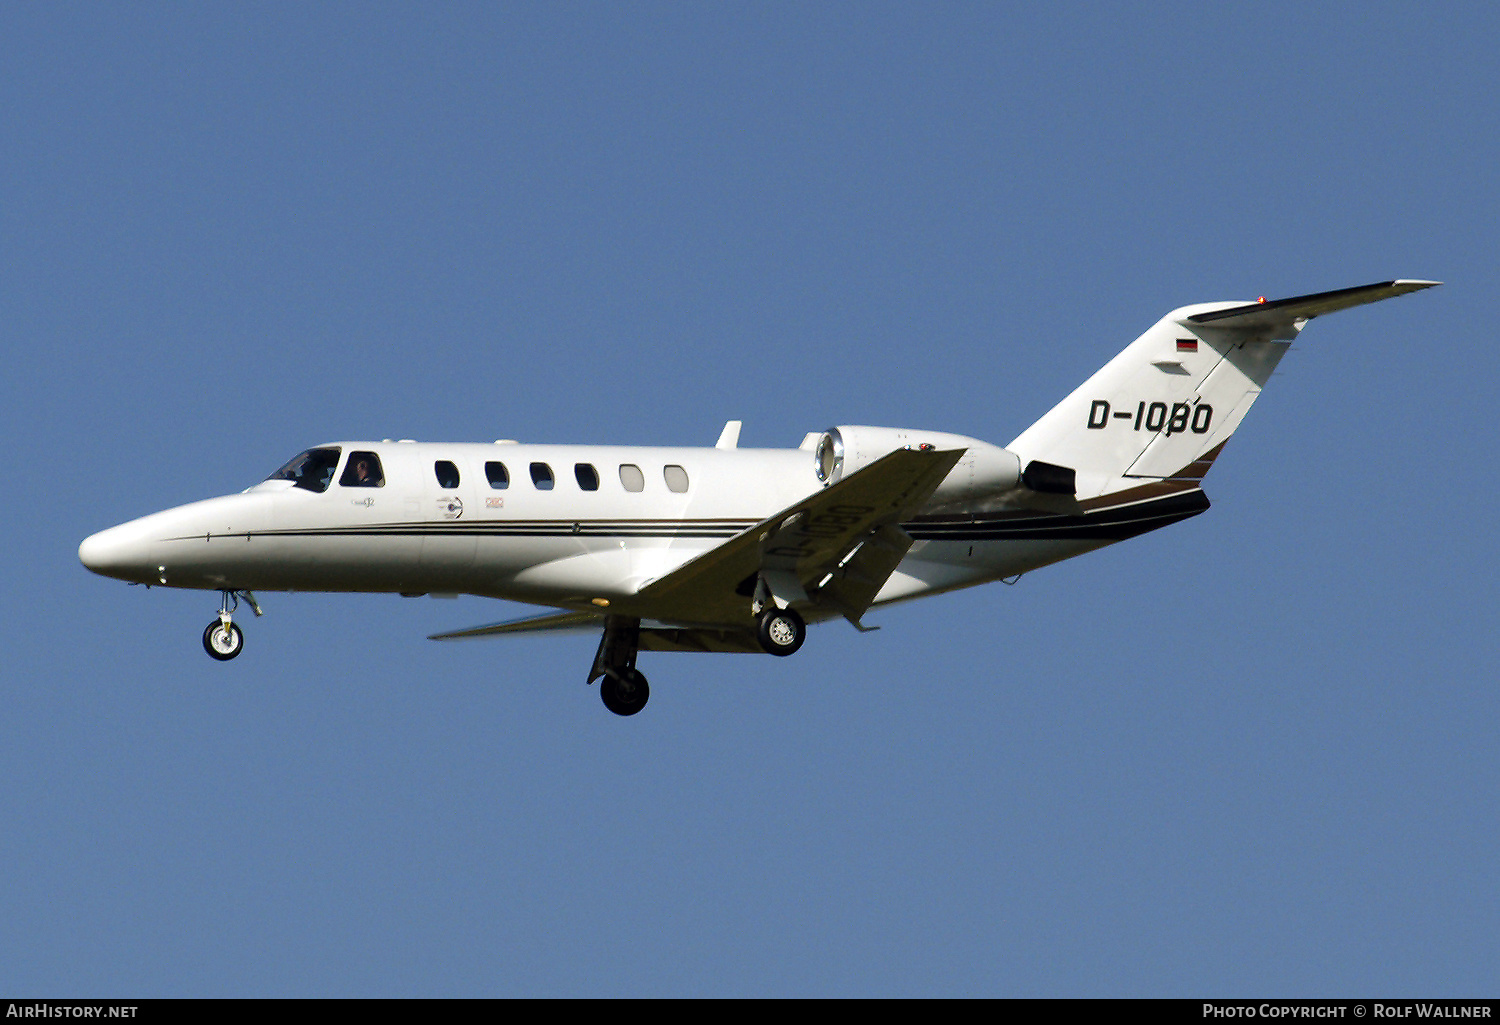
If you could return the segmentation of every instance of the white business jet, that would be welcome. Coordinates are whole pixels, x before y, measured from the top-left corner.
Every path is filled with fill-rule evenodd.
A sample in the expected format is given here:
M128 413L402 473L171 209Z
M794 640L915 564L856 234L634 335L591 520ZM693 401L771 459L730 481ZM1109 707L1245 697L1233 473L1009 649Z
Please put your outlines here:
M536 631L594 629L603 633L587 681L600 680L604 704L620 716L640 711L650 690L636 663L639 650L794 654L804 642L806 623L842 618L864 631L863 616L875 606L1008 578L1197 515L1210 505L1199 484L1299 331L1312 317L1434 286L1437 281L1399 280L1273 301L1197 304L1172 311L1004 449L970 437L923 430L845 426L807 435L799 449L740 449L738 420L728 423L714 448L341 441L308 449L248 491L166 510L93 534L78 549L85 567L136 584L222 591L221 610L202 635L207 652L222 661L240 654L244 635L232 617L242 599L259 615L254 591L327 591L479 595L550 606L559 612L434 636L442 640Z

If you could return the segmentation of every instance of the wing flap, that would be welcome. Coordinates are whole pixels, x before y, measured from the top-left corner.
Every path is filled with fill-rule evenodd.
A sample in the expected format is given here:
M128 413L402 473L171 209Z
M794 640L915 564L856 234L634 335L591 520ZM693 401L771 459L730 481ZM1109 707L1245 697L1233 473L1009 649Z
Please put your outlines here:
M890 523L883 526L862 541L829 573L828 578L816 591L816 602L836 609L860 630L865 630L860 620L885 582L900 563L913 543L913 538L897 523Z

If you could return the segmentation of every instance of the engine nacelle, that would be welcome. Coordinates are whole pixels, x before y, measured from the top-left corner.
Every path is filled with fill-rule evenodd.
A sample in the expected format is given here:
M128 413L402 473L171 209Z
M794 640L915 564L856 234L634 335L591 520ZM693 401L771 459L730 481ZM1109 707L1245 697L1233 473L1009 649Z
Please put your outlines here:
M974 438L941 432L905 429L842 425L825 431L814 448L818 478L826 484L832 484L894 451L905 449L964 449L965 453L929 500L926 508L971 504L1015 489L1021 482L1020 458L1008 450Z

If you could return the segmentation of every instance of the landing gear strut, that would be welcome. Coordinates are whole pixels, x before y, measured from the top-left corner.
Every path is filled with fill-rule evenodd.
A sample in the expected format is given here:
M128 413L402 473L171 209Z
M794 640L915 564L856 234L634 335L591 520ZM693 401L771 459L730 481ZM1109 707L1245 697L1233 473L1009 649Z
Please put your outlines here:
M600 694L604 704L613 713L623 716L633 715L644 707L649 697L649 688L646 678L635 666L639 640L639 619L611 616L606 618L604 633L588 681L600 679Z
M257 617L263 614L252 593L248 591L223 590L219 616L206 627L203 636L203 645L207 653L216 660L227 661L236 657L243 649L244 639L242 630L232 622L232 615L238 608L241 597L245 599Z

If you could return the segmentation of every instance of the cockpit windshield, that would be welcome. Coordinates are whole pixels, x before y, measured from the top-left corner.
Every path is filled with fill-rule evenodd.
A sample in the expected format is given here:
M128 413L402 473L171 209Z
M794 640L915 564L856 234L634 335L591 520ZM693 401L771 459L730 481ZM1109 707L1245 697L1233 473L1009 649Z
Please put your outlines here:
M340 457L341 449L336 447L310 449L299 454L266 479L292 481L294 486L322 494L328 487Z

